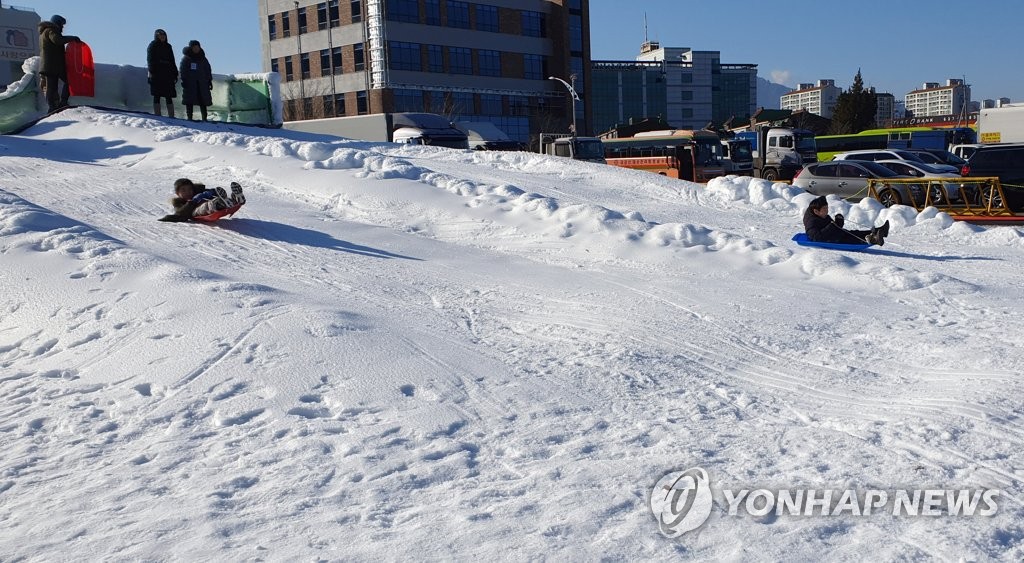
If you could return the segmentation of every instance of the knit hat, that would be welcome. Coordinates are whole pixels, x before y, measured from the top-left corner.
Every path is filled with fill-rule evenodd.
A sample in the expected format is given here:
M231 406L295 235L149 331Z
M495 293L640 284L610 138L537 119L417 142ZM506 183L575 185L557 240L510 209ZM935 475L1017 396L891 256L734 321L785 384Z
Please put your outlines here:
M199 41L197 40L190 40L188 46L190 48L193 46L197 46L201 47L201 45Z
M54 15L50 18L50 22L58 26L64 26L66 23L66 19L59 15Z
M811 201L808 208L815 209L828 206L827 200L826 196L819 196Z

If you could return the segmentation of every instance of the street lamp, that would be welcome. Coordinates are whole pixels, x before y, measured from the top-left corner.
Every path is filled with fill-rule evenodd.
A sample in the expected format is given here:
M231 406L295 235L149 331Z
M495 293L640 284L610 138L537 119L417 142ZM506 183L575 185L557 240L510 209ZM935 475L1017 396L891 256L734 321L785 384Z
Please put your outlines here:
M563 84L569 91L572 97L572 124L571 128L572 138L575 139L577 135L576 126L576 119L575 102L581 100L573 86L576 79L576 74L570 74L570 80L571 84L559 78L552 76L547 79L558 81Z

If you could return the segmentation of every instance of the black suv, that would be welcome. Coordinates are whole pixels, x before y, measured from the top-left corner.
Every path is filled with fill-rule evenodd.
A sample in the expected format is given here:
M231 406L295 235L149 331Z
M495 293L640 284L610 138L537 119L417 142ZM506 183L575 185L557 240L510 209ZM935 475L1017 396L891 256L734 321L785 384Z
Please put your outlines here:
M961 175L968 177L998 177L1007 200L1007 205L1011 211L1024 211L1024 144L995 144L979 146L961 169Z

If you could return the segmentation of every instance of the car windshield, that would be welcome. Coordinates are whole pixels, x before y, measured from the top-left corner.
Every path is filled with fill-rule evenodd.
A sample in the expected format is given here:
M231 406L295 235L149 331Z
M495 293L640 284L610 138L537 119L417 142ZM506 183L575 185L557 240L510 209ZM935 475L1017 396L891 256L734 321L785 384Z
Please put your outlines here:
M916 162L920 163L924 163L925 161L915 153L907 151L893 151L899 158Z
M875 177L886 177L886 178L902 176L882 165L872 161L857 161L857 163L870 172Z

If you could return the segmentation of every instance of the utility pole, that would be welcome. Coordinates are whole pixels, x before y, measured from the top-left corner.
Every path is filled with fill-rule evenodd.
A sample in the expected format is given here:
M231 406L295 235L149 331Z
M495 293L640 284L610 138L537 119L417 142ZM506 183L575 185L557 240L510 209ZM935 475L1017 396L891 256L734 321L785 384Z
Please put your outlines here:
M576 118L576 113L575 109L576 101L579 101L580 99L574 87L574 85L577 75L574 73L570 75L570 84L563 79L552 76L547 79L559 81L567 88L571 95L572 105L572 120L571 131L573 140L577 137Z

